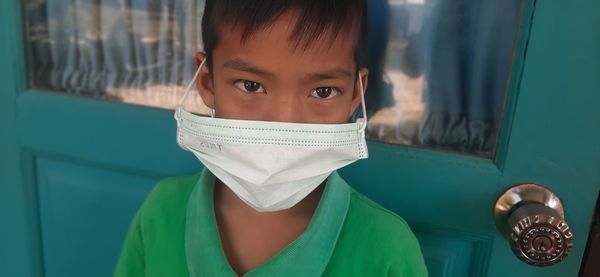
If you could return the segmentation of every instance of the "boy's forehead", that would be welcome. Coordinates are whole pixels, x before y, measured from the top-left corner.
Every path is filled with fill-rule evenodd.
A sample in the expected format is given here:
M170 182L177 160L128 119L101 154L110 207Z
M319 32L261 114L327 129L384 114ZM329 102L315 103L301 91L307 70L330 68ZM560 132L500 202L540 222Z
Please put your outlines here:
M297 15L291 11L277 17L267 24L256 30L249 32L243 26L225 23L218 26L219 38L214 50L214 54L221 53L231 55L253 56L263 58L272 58L294 56L314 62L325 63L342 63L347 66L353 66L355 62L355 52L357 44L358 28L348 28L348 31L336 33L329 30L323 30L317 37L305 36L299 38L293 35L297 24Z

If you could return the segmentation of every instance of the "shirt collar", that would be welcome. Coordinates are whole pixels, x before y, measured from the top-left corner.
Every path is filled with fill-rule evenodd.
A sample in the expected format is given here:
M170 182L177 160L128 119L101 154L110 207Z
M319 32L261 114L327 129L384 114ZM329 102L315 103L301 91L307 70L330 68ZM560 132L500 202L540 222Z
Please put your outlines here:
M305 231L295 240L264 264L243 275L248 277L269 275L284 276L296 275L309 276L320 276L324 271L332 254L348 210L350 198L350 188L335 170L328 178L317 209ZM213 202L213 192L216 178L209 170L204 168L197 182L188 202L186 221L185 241L186 257L190 276L237 276L228 262L224 252L218 231Z

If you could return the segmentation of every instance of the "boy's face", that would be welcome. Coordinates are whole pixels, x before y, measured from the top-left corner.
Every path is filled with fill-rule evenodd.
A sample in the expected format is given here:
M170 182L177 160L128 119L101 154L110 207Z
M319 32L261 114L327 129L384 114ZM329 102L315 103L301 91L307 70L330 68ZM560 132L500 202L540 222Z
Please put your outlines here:
M290 14L284 14L266 29L257 30L242 44L240 40L243 32L242 28L221 28L217 45L213 51L212 77L206 66L201 71L196 84L206 105L215 110L215 117L221 118L306 123L346 123L353 112L360 104L360 93L354 54L356 33L339 34L337 39L333 41L327 33L320 39L312 42L308 48L304 50L302 43L297 48L294 40L288 39L295 25L295 17ZM364 68L358 71L366 92L368 70ZM197 64L204 58L204 54L200 53L196 56Z

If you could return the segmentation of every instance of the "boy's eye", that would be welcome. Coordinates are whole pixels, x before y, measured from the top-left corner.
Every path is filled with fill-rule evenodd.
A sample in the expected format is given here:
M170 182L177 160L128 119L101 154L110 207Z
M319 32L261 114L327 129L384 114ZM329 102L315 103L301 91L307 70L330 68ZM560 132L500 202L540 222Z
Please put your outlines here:
M245 80L239 80L235 82L235 86L236 86L241 90L247 92L257 93L261 93L265 92L265 91L261 84L256 82Z
M311 96L314 97L321 99L330 99L334 97L339 94L339 89L332 87L320 87L311 91Z

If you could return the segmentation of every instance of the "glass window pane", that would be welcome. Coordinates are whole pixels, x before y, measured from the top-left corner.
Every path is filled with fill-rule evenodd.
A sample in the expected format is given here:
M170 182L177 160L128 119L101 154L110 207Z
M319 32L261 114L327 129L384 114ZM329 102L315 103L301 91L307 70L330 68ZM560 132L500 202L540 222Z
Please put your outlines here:
M25 2L29 64L30 87L35 88L103 99L164 108L174 108L184 90L183 85L192 78L194 67L194 54L201 47L200 24L204 1L128 0L77 1L65 0L30 0ZM187 106L190 110L202 113L209 113L196 92L188 98Z
M503 101L509 75L521 0L369 0L369 88L366 95L369 118L368 139L390 143L426 147L491 157L495 146ZM34 88L135 104L172 109L180 98L186 84L194 72L194 53L201 48L200 23L204 1L128 0L77 1L63 0L29 0L25 2L29 63L30 86ZM197 93L192 93L187 106L192 111L208 114L208 110Z
M477 0L383 0L370 2L370 80L367 101L371 121L368 130L369 139L392 143L420 146L490 157L496 143L498 127L509 75L521 4L520 0L481 1Z

